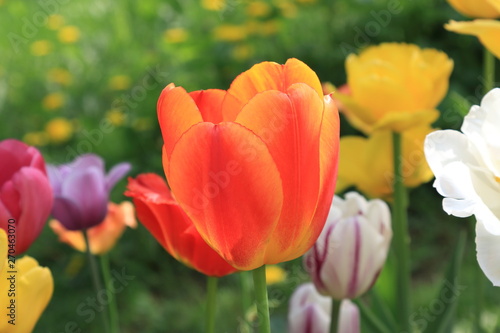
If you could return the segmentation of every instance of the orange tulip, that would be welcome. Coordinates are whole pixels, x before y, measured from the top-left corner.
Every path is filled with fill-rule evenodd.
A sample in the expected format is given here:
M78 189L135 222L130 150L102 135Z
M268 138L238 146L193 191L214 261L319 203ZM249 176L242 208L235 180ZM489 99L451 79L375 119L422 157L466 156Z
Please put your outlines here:
M317 76L308 66L296 59L289 59L285 65L269 62L260 63L238 76L227 91L213 89L188 93L182 88L170 84L162 92L158 102L158 116L164 142L163 151L163 166L174 196L206 242L233 266L241 270L250 270L261 266L295 259L307 251L314 243L323 228L334 192L337 168L339 136L339 123L337 109L330 96L323 96L321 84Z
M103 222L94 227L88 229L88 234L90 247L92 254L100 255L105 253L112 249L119 238L127 227L135 228L137 224L134 214L134 208L131 203L125 201L118 205L112 202L108 203L108 213ZM66 243L79 251L84 252L87 250L84 238L81 231L75 231L66 229L59 221L52 219L48 224L58 236L60 241Z
M237 271L220 257L215 251L211 249L201 237L190 220L172 196L164 180L156 174L140 174L136 179L130 178L125 195L133 198L139 220L165 249L169 253L175 258L186 265L206 275L220 277Z

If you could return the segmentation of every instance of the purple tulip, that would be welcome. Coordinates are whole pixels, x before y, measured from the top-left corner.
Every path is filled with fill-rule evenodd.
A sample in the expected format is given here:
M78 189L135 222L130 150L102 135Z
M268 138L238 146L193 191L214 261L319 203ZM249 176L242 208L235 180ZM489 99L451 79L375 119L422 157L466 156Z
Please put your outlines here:
M327 221L319 237L314 245L304 256L304 263L317 289L321 294L326 295L338 300L356 298L365 292L373 285L385 262L392 237L392 233L389 208L385 202L377 199L368 201L358 193L350 192L345 195L345 201L336 196L333 201Z
M103 221L106 215L110 192L114 185L130 170L131 166L129 163L121 163L115 166L106 175L103 159L94 154L86 154L78 157L71 163L58 166L49 165L47 169L54 192L54 205L52 211L53 217L60 221L66 229L73 230L81 230L89 228L99 224Z
M40 234L49 215L53 203L51 186L47 177L44 159L37 149L14 139L0 140L0 228L4 229L9 236L10 244L18 256L27 250L32 243Z
M322 296L316 289L312 283L306 283L299 286L292 295L289 306L288 323L288 333L326 333L330 332L332 299L330 297ZM360 322L359 310L355 304L348 300L343 300L340 307L339 320L337 333L360 333Z

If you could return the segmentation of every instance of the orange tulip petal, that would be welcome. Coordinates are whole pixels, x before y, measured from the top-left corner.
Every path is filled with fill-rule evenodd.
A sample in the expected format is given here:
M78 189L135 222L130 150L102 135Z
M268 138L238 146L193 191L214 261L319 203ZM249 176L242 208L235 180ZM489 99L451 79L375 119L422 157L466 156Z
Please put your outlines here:
M268 252L279 258L266 258L266 263L274 263L279 262L293 252L296 242L296 238L302 236L305 226L303 221L311 221L316 207L319 191L319 138L321 122L323 114L323 101L312 88L305 84L299 83L291 86L288 90L288 94L273 90L264 92L257 95L245 106L237 117L236 121L258 135L266 144L277 166L283 182L284 205L281 213L280 222L273 233L272 247L268 248Z
M217 124L223 120L222 113L222 104L226 95L226 91L217 89L210 89L208 90L203 90L190 92L189 94L196 104L203 118L203 121L210 122Z
M305 64L299 60L291 58L283 65L272 62L263 62L255 65L247 71L239 75L232 83L228 92L245 104L254 96L258 93L268 90L277 90L286 93L288 87L295 83L304 83L315 89L319 96L323 96L322 87L317 75Z
M188 217L172 197L164 180L156 174L141 174L135 179L129 178L128 190L125 195L133 197L139 219L157 240L172 256L186 265L195 269L206 275L215 276L224 276L237 270L226 262L212 249L203 240Z
M184 132L190 127L195 124L203 121L202 116L196 104L186 91L181 87L176 87L172 84L169 84L162 92L159 98L157 106L158 114L158 120L161 128L167 160L169 158L175 143Z
M170 161L170 185L175 196L202 236L225 260L238 269L247 270L256 268L262 265L265 249L279 218L283 202L282 184L278 170L266 146L255 134L238 124L224 122L219 124L205 123L198 124L190 128L177 143L172 153Z
M321 125L320 140L320 188L322 189L319 196L315 213L307 233L304 234L303 240L299 242L300 246L295 250L299 253L303 253L309 249L316 241L323 228L329 212L335 189L338 168L340 124L338 110L332 97L328 95L324 97L324 111Z

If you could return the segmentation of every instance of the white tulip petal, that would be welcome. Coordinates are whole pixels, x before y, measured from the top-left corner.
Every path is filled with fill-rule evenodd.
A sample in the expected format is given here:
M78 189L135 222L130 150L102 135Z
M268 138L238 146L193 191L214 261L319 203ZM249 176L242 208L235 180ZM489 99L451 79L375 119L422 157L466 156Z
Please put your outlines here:
M477 165L477 159L469 152L469 142L466 136L458 131L450 130L440 130L428 134L424 142L424 152L429 166L435 175L442 175L444 167L453 162L462 162L468 165Z
M489 280L496 286L500 286L500 235L491 234L485 227L482 221L478 219L476 226L476 241L477 259L481 268Z
M342 301L340 309L338 333L360 333L360 315L358 307L351 301L346 299Z

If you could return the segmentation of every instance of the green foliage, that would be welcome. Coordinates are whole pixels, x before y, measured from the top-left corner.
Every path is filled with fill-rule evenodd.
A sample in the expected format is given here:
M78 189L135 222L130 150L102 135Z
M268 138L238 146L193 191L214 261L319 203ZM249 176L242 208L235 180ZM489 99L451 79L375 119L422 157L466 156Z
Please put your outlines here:
M82 153L92 152L104 156L108 165L125 160L133 164L132 176L144 172L163 173L161 163L161 134L156 119L156 101L162 89L171 81L190 90L213 88L226 89L234 77L255 63L266 60L281 62L292 56L303 60L316 71L322 81L329 81L338 86L345 82L344 60L347 55L369 45L392 41L412 43L445 51L456 62L449 95L441 105L442 115L436 125L442 128L459 128L465 110L482 96L481 62L482 50L476 38L446 32L443 26L449 19L462 19L443 0L373 0L261 1L270 8L264 15L251 17L248 11L250 1L229 0L222 11L207 11L195 0L100 1L90 0L84 2L56 0L26 1L0 0L1 39L0 44L0 138L17 138L39 147L49 163L65 163ZM128 230L110 254L112 268L118 271L124 269L134 278L117 296L122 332L202 332L205 278L173 260L143 227ZM449 217L441 210L440 198L429 184L411 192L410 227L412 238L413 301L415 310L425 306L443 280L443 271L463 222ZM28 253L53 272L56 289L51 302L37 325L36 332L64 332L68 323L74 322L84 332L98 332L100 322L79 314L78 310L93 294L84 255L57 241L56 237L47 226ZM218 299L217 332L233 332L243 320L237 276L221 278ZM289 273L288 281L270 288L270 295L275 295L271 326L285 332L288 299L295 287L306 279L300 259L283 265ZM464 284L471 287L476 266L471 237L464 267ZM390 299L395 287L383 272L376 289L381 300ZM472 319L466 305L458 304L457 312L458 326L469 327ZM485 311L498 312L493 289L488 285L484 292L487 297ZM230 26L238 26L244 37L219 37ZM113 202L123 201L123 181L113 192ZM51 121L60 118L68 122L67 126L47 127ZM344 120L341 134L357 133ZM473 288L466 288L461 299L472 299Z

